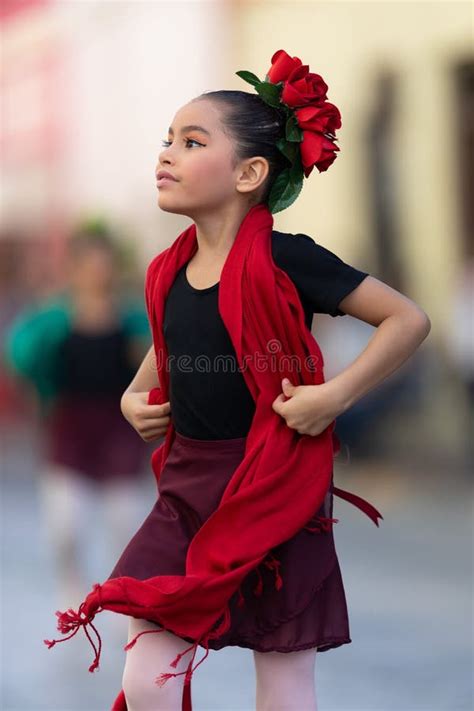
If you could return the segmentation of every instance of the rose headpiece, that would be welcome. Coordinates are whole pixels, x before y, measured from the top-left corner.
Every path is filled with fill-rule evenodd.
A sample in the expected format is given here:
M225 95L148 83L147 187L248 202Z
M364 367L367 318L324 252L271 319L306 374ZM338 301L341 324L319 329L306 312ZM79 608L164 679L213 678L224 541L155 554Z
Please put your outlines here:
M276 145L291 164L279 173L272 187L269 198L269 209L273 213L283 210L293 203L301 191L304 177L308 178L315 165L320 172L326 171L336 158L336 152L340 150L336 143L335 131L342 126L341 115L338 108L327 100L326 94L328 87L320 75L309 71L309 65L303 65L299 58L290 56L281 48L272 57L270 67L263 82L253 73L245 70L237 71L237 75L252 85L265 103L281 111L286 118L285 136L277 141Z

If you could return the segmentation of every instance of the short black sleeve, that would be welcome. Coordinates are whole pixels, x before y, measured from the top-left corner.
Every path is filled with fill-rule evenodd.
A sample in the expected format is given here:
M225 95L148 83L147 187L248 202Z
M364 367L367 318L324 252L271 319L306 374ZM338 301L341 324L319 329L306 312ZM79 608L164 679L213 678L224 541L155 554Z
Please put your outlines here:
M340 301L359 285L369 273L358 269L345 262L331 251L316 242L309 236L302 233L293 234L280 232L273 230L272 235L272 254L276 265L285 271L295 284L305 305L315 313L325 313L334 317L344 315L343 311L338 308Z

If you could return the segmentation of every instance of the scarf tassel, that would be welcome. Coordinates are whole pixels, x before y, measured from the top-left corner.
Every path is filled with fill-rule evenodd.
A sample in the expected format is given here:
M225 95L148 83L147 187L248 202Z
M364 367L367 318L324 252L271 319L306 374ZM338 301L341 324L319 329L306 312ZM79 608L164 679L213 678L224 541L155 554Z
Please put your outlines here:
M272 553L270 560L264 561L264 565L271 570L273 569L275 572L275 589L280 590L283 584L283 581L279 571L281 563Z
M263 560L263 565L270 569L275 571L275 589L280 590L283 584L283 580L280 574L279 569L281 561L276 558L274 554L270 554L267 560ZM262 576L259 566L254 569L259 579L257 584L253 591L255 596L260 597L263 592L263 583Z
M95 656L93 661L89 668L89 672L94 672L99 666L100 657L102 646L102 641L99 632L92 622L96 613L87 616L83 610L85 603L84 601L79 607L77 612L70 608L63 612L57 610L55 613L58 618L57 628L61 633L66 634L71 631L68 636L60 639L47 640L43 640L50 650L56 643L66 641L76 635L80 628L83 627L85 633L94 651ZM87 628L88 624L97 635L98 645L97 648ZM92 589L96 590L100 587L99 583L95 583Z
M315 526L306 525L303 529L316 533L320 533L323 531L327 532L331 530L333 524L339 522L339 519L326 517L318 515L316 515L309 520L314 522Z
M283 580L279 570L281 563L281 561L276 558L274 554L270 553L268 558L261 563L271 570L272 568L275 572L275 589L280 590L283 585ZM254 571L258 577L258 582L253 590L253 594L257 597L261 596L263 592L263 581L259 565L254 570ZM242 607L245 603L245 598L242 592L242 585L238 589L238 599L237 603L238 607Z
M136 643L136 642L140 636L144 634L155 633L159 633L164 631L163 628L158 628L156 629L148 630L144 630L136 634L134 638L123 647L124 651L127 651L131 649Z
M224 610L222 622L215 629L208 632L184 651L178 654L174 660L169 665L176 668L180 659L191 650L194 650L188 667L185 671L177 673L162 673L154 680L161 688L169 678L185 675L184 686L191 685L192 676L197 667L206 659L209 653L209 640L217 637L224 633L229 628L230 622L230 612L228 604ZM203 645L206 651L201 660L193 667L192 665L194 661L199 644Z

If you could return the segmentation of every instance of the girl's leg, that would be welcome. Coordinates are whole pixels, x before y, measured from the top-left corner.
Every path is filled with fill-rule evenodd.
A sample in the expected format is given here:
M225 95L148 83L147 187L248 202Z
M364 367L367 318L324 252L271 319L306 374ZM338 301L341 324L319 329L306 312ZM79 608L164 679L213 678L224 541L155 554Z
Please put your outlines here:
M117 560L127 543L139 527L148 513L149 505L141 481L135 478L116 477L106 481L102 487L103 495L103 511L104 533L107 561Z
M254 657L256 672L256 711L317 711L315 683L315 663L317 647L305 650L290 652L259 652L254 650Z
M122 686L127 704L127 711L181 711L184 681L184 675L169 678L161 688L154 680L163 672L178 673L186 670L192 655L192 649L180 659L176 668L170 666L170 662L180 653L189 647L191 643L165 630L158 633L145 634L138 638L134 646L126 652L126 661L122 678ZM129 617L128 642L141 631L146 630L157 629L157 625L146 620Z
M102 570L92 579L97 580L103 579L106 568L110 571L132 537L146 517L149 511L149 504L140 481L118 477L105 481L102 487L102 502L103 508L100 515L102 544L101 553ZM122 640L128 624L126 616L119 614L111 616L109 620L111 631L118 643Z
M63 609L80 604L87 590L87 576L84 567L83 548L85 544L83 532L87 525L86 519L94 495L87 481L77 471L47 461L40 477L38 490L41 521L46 542L52 554L52 560L58 592L58 606Z

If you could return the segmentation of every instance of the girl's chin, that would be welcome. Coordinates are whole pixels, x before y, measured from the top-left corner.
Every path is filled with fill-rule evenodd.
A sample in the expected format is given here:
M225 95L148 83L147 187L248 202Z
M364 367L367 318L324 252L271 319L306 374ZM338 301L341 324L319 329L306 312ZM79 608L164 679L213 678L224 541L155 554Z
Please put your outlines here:
M174 205L171 201L162 201L158 200L158 206L165 212L178 215L189 216L187 210L185 206Z

